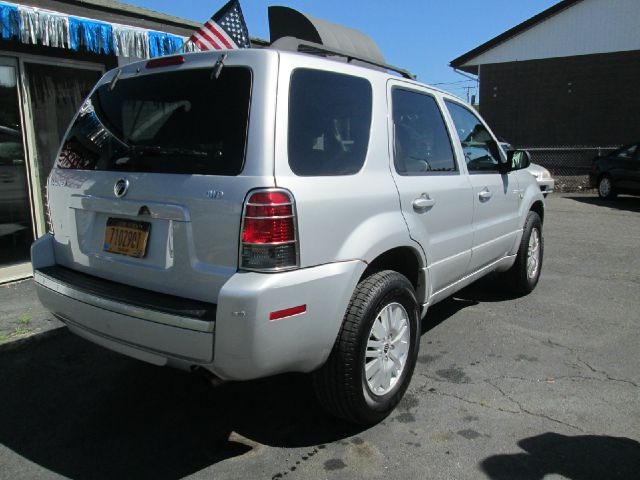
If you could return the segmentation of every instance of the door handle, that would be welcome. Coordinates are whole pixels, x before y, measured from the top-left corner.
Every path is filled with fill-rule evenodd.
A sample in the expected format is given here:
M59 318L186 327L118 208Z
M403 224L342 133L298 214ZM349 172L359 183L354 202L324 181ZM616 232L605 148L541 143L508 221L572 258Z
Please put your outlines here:
M486 187L481 191L480 191L478 195L480 200L483 201L487 201L491 199L493 195L493 193Z
M414 200L412 205L414 210L419 213L422 213L428 209L436 205L436 201L430 197L427 193L423 193L422 195Z

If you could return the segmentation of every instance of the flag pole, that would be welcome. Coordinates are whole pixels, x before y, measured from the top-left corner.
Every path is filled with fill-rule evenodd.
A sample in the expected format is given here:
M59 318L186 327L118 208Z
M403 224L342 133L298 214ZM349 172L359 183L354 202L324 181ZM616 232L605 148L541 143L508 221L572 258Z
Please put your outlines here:
M191 40L190 36L186 41L184 41L182 45L175 50L172 54L176 54L180 52L180 51L184 49L187 44L187 43L191 41Z

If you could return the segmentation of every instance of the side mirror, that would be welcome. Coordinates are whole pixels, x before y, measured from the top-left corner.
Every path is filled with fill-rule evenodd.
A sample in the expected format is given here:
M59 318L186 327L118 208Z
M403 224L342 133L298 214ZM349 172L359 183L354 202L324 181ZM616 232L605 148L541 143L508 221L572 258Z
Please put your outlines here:
M529 167L531 163L531 156L529 152L525 150L510 150L507 154L508 161L509 171L525 169Z

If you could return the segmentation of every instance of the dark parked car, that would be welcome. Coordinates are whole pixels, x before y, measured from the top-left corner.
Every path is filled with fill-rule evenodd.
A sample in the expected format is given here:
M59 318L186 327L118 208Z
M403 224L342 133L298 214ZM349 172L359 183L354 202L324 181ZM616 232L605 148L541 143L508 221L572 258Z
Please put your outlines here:
M597 188L600 197L606 199L613 199L618 193L640 195L640 143L635 143L623 147L607 156L595 158L589 175L591 186Z

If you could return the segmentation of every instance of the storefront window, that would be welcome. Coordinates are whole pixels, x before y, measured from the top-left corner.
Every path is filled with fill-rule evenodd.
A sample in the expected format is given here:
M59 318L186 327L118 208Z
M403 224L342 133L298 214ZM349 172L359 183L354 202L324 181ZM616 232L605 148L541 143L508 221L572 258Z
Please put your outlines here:
M44 199L44 189L48 175L54 163L59 146L74 115L101 75L100 71L26 62L25 66L34 131L37 161L41 191Z
M0 65L0 268L11 265L29 261L29 250L33 237L32 221L24 151L22 129L16 78L16 66Z

